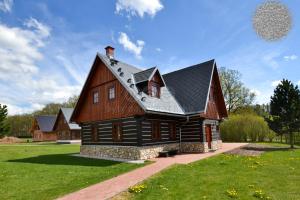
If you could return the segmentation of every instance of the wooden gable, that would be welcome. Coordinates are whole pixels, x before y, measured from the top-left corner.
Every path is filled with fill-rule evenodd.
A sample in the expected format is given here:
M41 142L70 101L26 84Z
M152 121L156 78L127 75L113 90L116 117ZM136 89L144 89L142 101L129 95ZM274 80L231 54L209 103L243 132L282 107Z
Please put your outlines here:
M35 117L32 121L32 125L30 131L31 135L32 134L35 132L33 131L40 130L39 125L38 127L38 123Z
M152 77L151 76L150 82L153 82L158 84L162 87L165 86L164 82L161 76L161 75L158 70L157 70Z
M209 95L206 107L206 112L201 114L200 116L206 118L211 119L215 119L219 120L223 118L228 116L227 114L227 110L225 104L223 95L219 78L216 66L214 69L214 70L210 86Z
M66 120L64 115L62 111L63 110L60 110L57 117L56 122L55 122L53 130L56 131L65 131L70 130L67 120Z
M161 87L165 86L164 82L158 70L157 70L151 78L148 83L148 87L147 94L151 96L152 90L152 86L155 86L157 89L157 97L160 98L161 88Z
M97 56L91 70L91 71L85 84L74 111L71 121L78 123L97 121L105 120L110 119L121 118L144 114L143 110L129 93L101 60ZM115 98L111 101L108 96L109 89L113 87L115 88ZM96 91L99 95L99 103L93 103L93 95Z

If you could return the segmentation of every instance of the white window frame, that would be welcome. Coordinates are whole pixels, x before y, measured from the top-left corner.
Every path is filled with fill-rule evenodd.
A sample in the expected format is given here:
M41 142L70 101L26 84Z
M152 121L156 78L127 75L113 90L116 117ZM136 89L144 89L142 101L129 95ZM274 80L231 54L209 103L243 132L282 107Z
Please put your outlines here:
M108 94L109 100L111 100L115 99L116 95L115 88L115 86L111 86L109 89Z

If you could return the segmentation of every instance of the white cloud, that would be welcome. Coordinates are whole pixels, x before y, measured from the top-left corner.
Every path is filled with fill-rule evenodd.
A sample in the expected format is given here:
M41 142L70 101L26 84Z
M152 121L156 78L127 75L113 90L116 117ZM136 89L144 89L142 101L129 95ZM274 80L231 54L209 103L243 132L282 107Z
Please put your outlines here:
M38 22L40 26L35 26L31 25L30 27L26 29L17 27L9 27L4 24L0 24L0 80L10 80L14 77L37 74L39 70L35 63L43 58L43 55L41 54L39 49L44 46L44 41L50 34L50 32L45 33L46 26Z
M49 26L43 24L34 18L31 17L31 18L25 21L24 24L26 27L35 29L37 33L37 36L39 36L39 38L42 38L50 36L50 32L51 30Z
M37 110L42 109L44 105L40 104L33 104L29 107L21 107L10 104L6 104L7 106L9 115L13 115L26 113L30 113Z
M43 60L44 56L42 52L42 48L47 45L51 32L50 27L33 18L30 18L23 23L24 27L10 27L0 22L0 89L0 103L8 105L9 114L19 114L27 112L31 112L42 107L44 105L51 102L63 102L71 96L80 92L80 84L69 84L66 75L59 71L55 71L49 67L40 64ZM79 80L76 73L69 69L68 72Z
M149 16L154 17L158 11L159 11L164 8L163 7L162 2L161 4L160 0L117 0L116 5L116 12L119 13L123 10L127 12L128 14L128 16L133 16L138 15L141 17L143 17L145 13L146 14L151 15Z
M300 79L297 84L300 86Z
M272 86L273 87L277 87L277 85L282 81L280 80L274 80L274 82L273 80L271 84Z
M298 59L298 56L296 55L286 55L288 56L284 56L284 60L286 61L290 61Z
M13 0L2 0L0 3L0 10L4 12L11 12L11 9L13 4Z
M159 52L163 51L159 48L154 49L158 52Z
M145 44L145 42L141 40L137 40L136 43L132 42L129 37L128 37L126 33L121 32L118 40L119 42L125 49L126 50L134 54L137 58L141 58L141 53Z
M69 73L78 83L82 83L84 81L82 75L78 73L78 71L73 67L76 65L61 55L57 55L56 57L61 63Z

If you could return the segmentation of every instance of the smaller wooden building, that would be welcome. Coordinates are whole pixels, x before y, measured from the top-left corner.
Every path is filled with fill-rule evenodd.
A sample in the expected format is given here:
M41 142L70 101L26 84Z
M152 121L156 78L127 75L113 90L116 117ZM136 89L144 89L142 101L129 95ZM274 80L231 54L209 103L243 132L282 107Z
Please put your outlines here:
M53 128L56 118L56 116L54 115L38 115L40 116L35 116L35 118L34 118L31 130L32 138L33 136L33 141L55 141L57 140L57 136L55 132L54 133Z
M81 128L75 123L70 123L70 118L72 114L74 109L72 108L61 108L59 111L59 112L55 121L53 129L57 134L57 143L81 143Z

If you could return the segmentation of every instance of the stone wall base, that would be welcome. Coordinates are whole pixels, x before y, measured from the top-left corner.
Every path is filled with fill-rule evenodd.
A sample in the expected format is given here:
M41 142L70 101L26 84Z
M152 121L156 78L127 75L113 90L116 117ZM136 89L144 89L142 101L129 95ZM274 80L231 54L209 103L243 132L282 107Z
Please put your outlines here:
M158 156L160 151L179 150L179 144L177 143L171 143L173 144L168 144L156 145L139 147L137 146L126 146L104 145L82 145L80 150L80 154L83 155L92 157L107 158L117 158L121 159L140 160L144 160L153 158Z
M124 159L135 160L145 160L157 157L161 151L178 150L180 149L179 143L173 143L171 144L166 144L138 147L140 146L127 146L105 145L81 145L80 154L86 156L91 157L106 158ZM201 153L210 151L207 143L193 142L181 142L181 151L179 152L186 153ZM222 142L221 140L212 142L212 150L216 150L221 148Z
M195 142L182 142L181 145L181 152L184 153L199 153L208 152L208 147L207 143Z

